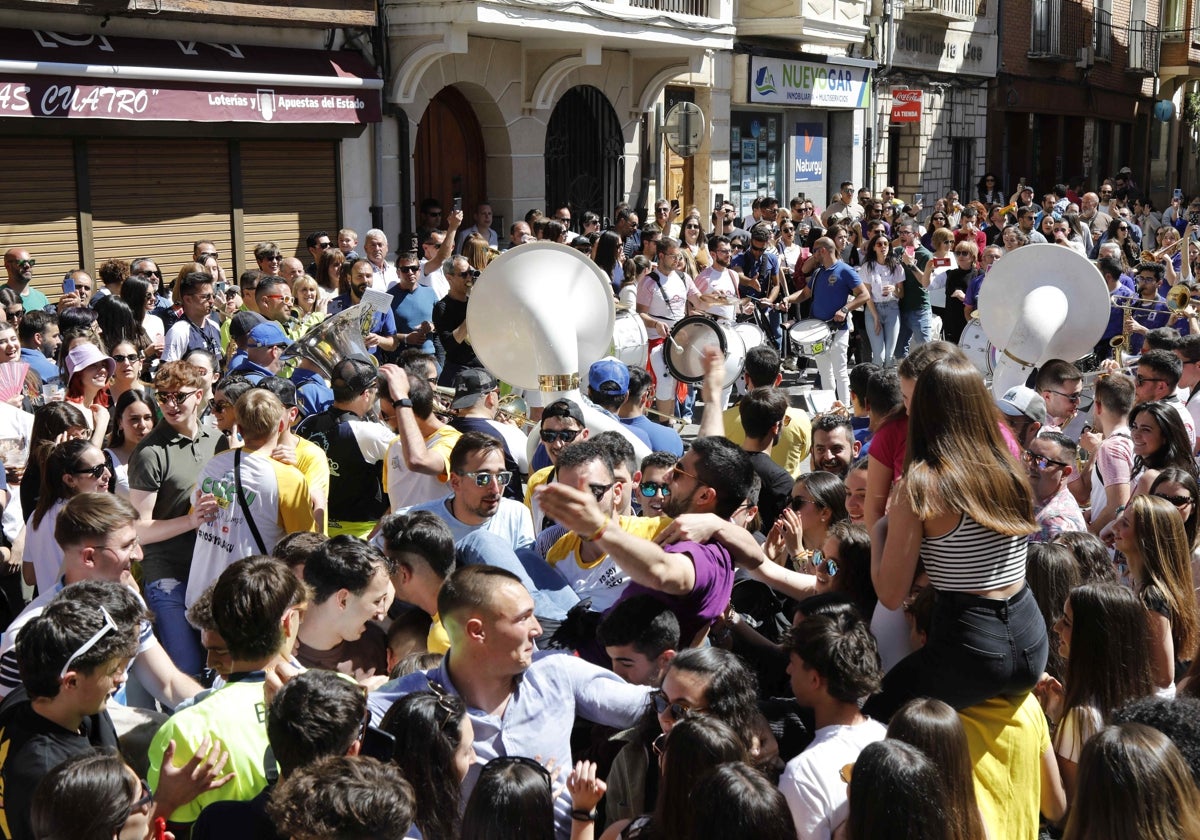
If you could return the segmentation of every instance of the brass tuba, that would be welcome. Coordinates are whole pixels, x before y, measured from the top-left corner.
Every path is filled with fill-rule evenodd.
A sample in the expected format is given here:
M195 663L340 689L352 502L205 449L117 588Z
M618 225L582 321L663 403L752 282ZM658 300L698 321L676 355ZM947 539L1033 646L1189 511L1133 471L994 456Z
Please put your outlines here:
M313 363L325 377L332 379L334 368L343 360L351 356L379 364L365 342L365 337L368 333L376 310L364 303L360 303L329 317L314 326L285 350L282 359L306 359Z
M500 399L497 409L496 420L513 424L524 433L528 432L532 425L529 420L529 409L526 401L518 392L511 392Z

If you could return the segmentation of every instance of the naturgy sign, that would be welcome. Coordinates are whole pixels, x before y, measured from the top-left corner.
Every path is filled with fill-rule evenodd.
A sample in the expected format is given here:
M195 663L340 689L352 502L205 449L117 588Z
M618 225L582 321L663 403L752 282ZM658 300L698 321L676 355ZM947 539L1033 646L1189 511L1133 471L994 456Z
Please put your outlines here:
M870 94L870 69L756 56L750 56L749 102L807 107L842 108L848 109L868 107Z

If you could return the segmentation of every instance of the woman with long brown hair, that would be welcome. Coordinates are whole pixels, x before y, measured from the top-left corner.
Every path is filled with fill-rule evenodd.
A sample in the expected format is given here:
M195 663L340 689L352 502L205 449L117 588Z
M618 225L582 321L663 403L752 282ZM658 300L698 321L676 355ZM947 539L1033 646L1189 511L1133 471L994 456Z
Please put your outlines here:
M899 662L885 677L882 691L866 708L872 716L885 721L903 703L916 696L934 696L959 710L999 695L1020 695L1032 689L1044 670L1048 648L1046 629L1035 599L1025 582L1027 537L1037 529L1026 470L1016 461L1000 431L998 409L977 370L961 351L931 365L919 376L911 398L905 471L888 516L876 523L872 559L872 576L880 603L897 610L909 595L920 559L937 594L927 645Z
M1191 553L1183 523L1171 502L1151 495L1138 495L1133 497L1112 526L1115 546L1127 559L1134 590L1147 612L1150 629L1149 657L1156 687L1161 691L1173 694L1176 677L1196 654L1200 631L1191 572Z

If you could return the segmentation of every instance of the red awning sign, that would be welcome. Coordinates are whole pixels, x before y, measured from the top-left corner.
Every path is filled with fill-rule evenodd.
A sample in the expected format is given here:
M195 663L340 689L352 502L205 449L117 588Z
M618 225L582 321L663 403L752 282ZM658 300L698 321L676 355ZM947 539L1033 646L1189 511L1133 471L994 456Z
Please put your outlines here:
M381 80L366 60L356 53L83 35L0 29L0 42L7 44L0 62L0 117L68 119L105 119L163 121L360 124L381 121Z
M891 122L895 123L920 122L923 93L920 89L892 89Z

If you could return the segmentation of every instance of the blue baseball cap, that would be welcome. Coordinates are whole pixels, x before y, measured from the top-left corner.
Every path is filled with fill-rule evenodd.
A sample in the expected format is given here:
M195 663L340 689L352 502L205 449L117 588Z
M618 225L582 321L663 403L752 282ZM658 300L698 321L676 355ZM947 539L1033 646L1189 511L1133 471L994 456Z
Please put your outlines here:
M588 378L589 387L596 392L614 395L623 395L628 393L629 385L629 373L627 365L614 357L610 356L593 363L589 369Z
M273 321L267 321L254 327L248 332L247 346L252 348L276 346L287 346L292 343L279 325Z

